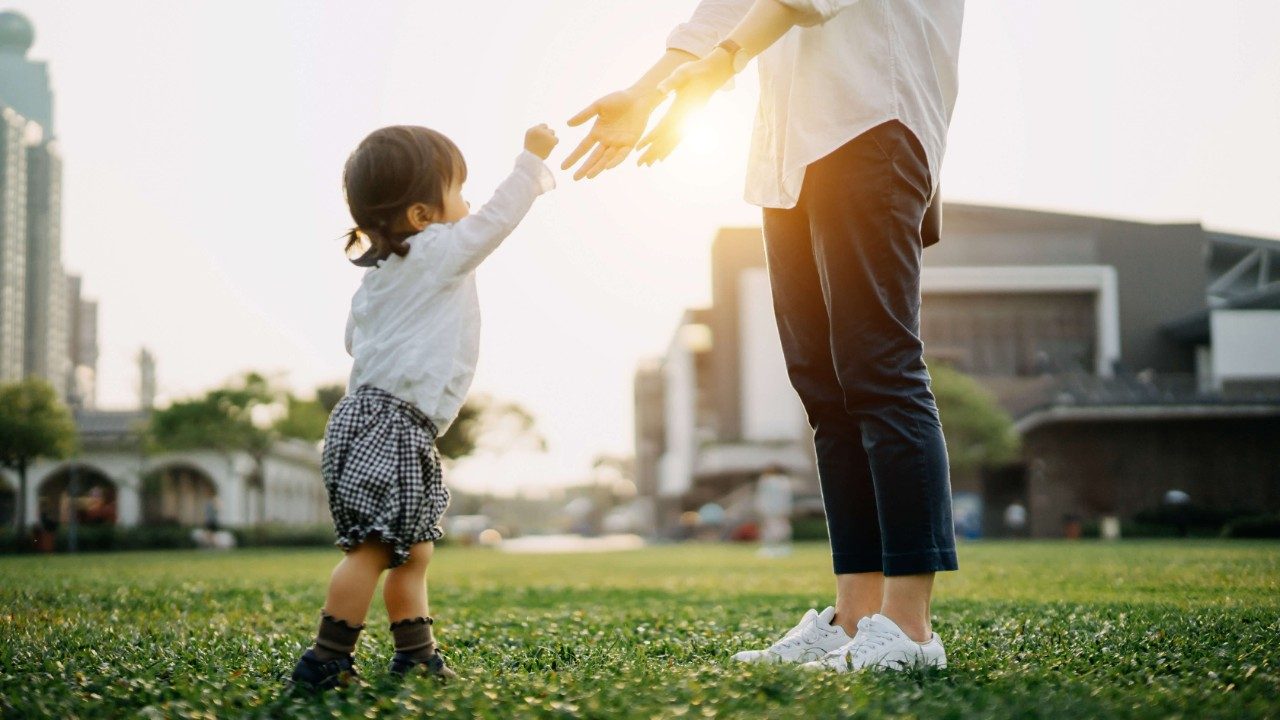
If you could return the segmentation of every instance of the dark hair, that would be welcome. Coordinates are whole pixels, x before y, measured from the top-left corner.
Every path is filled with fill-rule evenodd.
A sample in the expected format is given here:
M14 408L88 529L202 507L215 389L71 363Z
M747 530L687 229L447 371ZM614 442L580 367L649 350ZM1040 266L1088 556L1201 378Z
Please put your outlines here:
M404 256L409 251L405 240L415 232L392 230L404 211L415 203L423 203L442 212L445 192L454 182L465 182L467 174L466 162L458 148L447 136L428 128L416 126L390 126L375 131L365 138L347 159L343 174L344 192L355 226L347 233L345 251L350 255L352 248L359 247L362 235L368 238L371 247L359 257L351 260L357 265L369 266L394 254Z

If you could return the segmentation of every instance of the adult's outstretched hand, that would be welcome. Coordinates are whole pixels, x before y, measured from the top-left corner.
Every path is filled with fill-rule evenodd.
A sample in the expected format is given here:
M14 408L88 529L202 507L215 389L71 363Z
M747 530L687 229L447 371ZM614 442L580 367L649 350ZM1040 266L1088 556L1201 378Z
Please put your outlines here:
M662 97L654 93L644 93L629 89L609 94L594 102L567 122L572 127L577 127L594 118L594 123L589 133L562 164L562 169L567 170L586 157L574 174L574 179L594 178L604 171L615 167L625 160L634 148L644 132L650 115Z
M678 145L681 139L684 122L688 116L705 106L713 94L729 81L734 75L732 59L725 51L717 50L700 60L686 64L677 69L657 87L663 96L674 92L676 97L662 119L637 145L637 150L644 151L638 161L638 165L651 165L666 158Z

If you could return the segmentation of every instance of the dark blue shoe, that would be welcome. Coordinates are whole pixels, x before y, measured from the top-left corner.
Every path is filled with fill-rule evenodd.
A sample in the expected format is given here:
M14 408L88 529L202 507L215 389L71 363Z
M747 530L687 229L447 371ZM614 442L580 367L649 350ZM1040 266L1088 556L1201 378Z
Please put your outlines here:
M290 679L294 685L312 690L326 690L348 685L358 674L354 666L353 658L349 655L322 662L316 655L313 649L308 649L299 660Z
M409 652L395 652L388 669L391 674L402 677L409 675L410 673L421 674L445 680L456 678L457 674L447 666L442 655L437 651L425 660L416 660Z

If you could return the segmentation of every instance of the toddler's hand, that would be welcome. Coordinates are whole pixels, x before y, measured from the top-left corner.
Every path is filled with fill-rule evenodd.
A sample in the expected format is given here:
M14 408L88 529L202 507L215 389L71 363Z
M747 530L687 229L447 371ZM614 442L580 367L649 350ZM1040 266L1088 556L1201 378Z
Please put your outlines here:
M547 124L541 124L527 130L525 137L524 148L545 161L559 141L552 129Z

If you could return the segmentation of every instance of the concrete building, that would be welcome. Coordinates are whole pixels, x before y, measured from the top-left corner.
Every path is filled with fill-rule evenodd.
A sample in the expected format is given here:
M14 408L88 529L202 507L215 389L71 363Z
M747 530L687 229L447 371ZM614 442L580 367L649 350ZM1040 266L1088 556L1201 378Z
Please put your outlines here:
M71 331L68 314L68 281L61 262L61 161L54 136L53 99L47 64L26 57L34 39L34 29L27 19L14 11L0 13L0 124L0 184L4 193L0 201L0 382L12 382L28 375L44 378L64 399L69 397Z
M66 398L71 367L67 277L61 262L61 161L54 142L46 141L28 148L26 217L28 242L27 255L25 346L24 375L45 378L60 396Z
M1280 241L1215 233L1195 224L1152 224L1013 209L947 204L942 243L923 252L921 333L931 362L946 362L975 377L1015 419L1025 447L1022 463L956 481L957 506L969 507L987 534L1000 534L1003 511L1014 502L1029 509L1029 532L1039 536L1061 535L1075 525L1109 516L1126 517L1157 507L1168 490L1186 491L1195 504L1222 511L1280 511L1280 339ZM713 244L713 307L688 312L666 354L637 373L637 474L658 477L656 494L689 506L730 488L711 479L724 446L753 445L755 453L796 453L809 439L782 369L758 230L725 230ZM750 414L766 418L771 432L760 433ZM782 429L802 423L784 442Z
M27 121L20 114L0 103L0 382L15 382L22 379L25 365L25 333L27 290L27 253L28 241L26 228L27 172Z
M722 229L712 245L712 306L685 312L662 358L644 363L636 374L636 472L638 492L655 497L660 527L669 527L681 512L694 510L753 483L764 468L778 463L800 478L803 497L816 498L817 488L810 434L802 407L789 384L772 314L772 304L758 229Z
M68 391L68 403L72 408L96 409L98 346L98 305L96 301L85 299L82 295L82 278L72 275L68 279L68 322L70 345L69 353L70 369L67 383ZM149 407L144 402L142 407Z
M262 521L286 524L322 524L330 522L324 486L321 480L319 452L313 444L294 440L277 443L266 457L260 477L253 459L244 453L226 453L209 450L148 455L142 451L137 430L147 422L148 411L85 411L76 413L82 451L70 461L38 461L28 470L30 492L26 500L26 516L32 521L50 522L64 528L74 511L80 523L123 526L156 525L204 526L214 517L220 526L241 527ZM0 505L0 512L13 507L16 479L0 471ZM3 524L12 523L12 514L0 518Z

